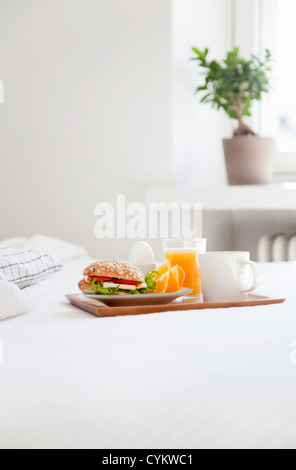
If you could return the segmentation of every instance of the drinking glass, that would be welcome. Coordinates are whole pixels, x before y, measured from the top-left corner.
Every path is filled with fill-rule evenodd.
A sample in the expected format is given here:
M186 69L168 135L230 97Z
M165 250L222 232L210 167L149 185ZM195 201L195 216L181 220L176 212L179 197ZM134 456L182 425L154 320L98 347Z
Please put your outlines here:
M196 297L201 297L202 290L200 272L199 253L205 253L206 251L207 239L197 239L172 239L163 241L163 247L165 258L169 260L173 266L178 265L182 267L185 273L184 287L193 289L193 292L189 295Z

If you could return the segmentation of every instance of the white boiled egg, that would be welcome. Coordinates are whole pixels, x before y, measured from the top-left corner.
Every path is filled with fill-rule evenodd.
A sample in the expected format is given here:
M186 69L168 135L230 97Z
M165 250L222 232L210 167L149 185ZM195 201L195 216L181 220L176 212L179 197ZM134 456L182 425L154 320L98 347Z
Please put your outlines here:
M143 266L152 265L155 263L154 258L154 254L152 249L150 245L144 241L140 241L135 244L130 253L130 255L129 259L131 264L135 266Z

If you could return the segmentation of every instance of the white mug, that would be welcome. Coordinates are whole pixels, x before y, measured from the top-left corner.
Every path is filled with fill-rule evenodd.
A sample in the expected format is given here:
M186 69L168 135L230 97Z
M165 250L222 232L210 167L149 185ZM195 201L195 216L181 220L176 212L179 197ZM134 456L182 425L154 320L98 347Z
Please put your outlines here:
M243 301L247 299L247 293L254 291L258 287L260 280L260 274L257 265L250 260L250 252L208 252L199 255L203 294L205 302L222 302ZM250 277L249 275L250 267L253 272L254 279L250 288Z

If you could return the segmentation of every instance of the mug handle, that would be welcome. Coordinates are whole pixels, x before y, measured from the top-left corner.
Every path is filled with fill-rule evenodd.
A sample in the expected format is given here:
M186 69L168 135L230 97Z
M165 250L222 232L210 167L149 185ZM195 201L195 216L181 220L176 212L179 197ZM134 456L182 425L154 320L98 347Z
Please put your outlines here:
M253 283L251 287L246 289L243 288L241 289L240 290L241 293L247 293L256 290L259 285L260 281L260 273L256 263L255 263L251 261L244 261L243 260L242 265L249 265L253 273L254 278Z

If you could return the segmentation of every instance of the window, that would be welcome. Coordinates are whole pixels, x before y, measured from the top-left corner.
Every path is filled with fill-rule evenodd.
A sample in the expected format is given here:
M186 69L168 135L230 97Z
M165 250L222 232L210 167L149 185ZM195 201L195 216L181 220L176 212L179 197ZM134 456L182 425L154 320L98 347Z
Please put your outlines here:
M261 135L275 135L277 140L277 150L275 172L275 182L296 181L296 65L294 49L296 42L296 29L295 25L296 5L296 0L233 0L234 35L233 43L241 47L242 53L246 55L251 53L262 54L266 48L271 49L276 59L274 69L273 90L260 104L254 107L253 125Z
M296 152L296 62L294 56L294 49L296 42L296 31L295 27L296 5L295 0L279 0L276 6L277 10L276 19L276 35L277 75L276 86L277 108L277 132L278 148L280 152Z

